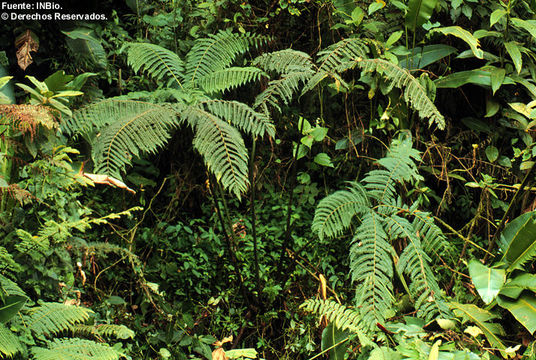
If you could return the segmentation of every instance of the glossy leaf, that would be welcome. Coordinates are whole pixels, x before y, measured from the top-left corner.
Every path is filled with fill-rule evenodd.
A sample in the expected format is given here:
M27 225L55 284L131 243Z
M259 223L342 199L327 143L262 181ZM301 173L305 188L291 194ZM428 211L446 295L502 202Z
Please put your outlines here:
M484 302L484 303L489 304L495 299L506 280L505 271L502 269L493 269L486 266L475 260L471 260L468 266L471 278L476 289Z
M348 339L348 335L346 331L342 331L335 326L331 321L322 333L321 347L323 351L330 349L328 352L330 360L343 360L349 344L345 339Z
M507 272L510 272L516 269L522 269L523 265L532 259L536 254L536 212L532 211L524 214L518 217L509 223L502 232L499 241L499 246L504 255L501 261L508 264Z
M447 45L441 44L436 44L432 45L428 45L423 47L418 47L414 48L411 55L407 56L399 56L399 66L408 70L412 70L425 67L439 60L456 52L456 48Z
M515 67L518 74L521 72L522 68L522 58L521 53L518 46L515 42L511 41L512 42L508 42L504 43L504 45L513 62Z
M523 290L529 290L536 293L536 274L523 273L517 276L503 286L499 294L509 297L513 299L517 299Z
M445 35L451 35L459 38L465 42L469 45L473 53L477 58L482 59L484 54L482 50L479 48L480 44L478 39L475 37L468 31L464 29L459 26L451 26L447 27L443 27L435 29L432 31L439 32Z
M438 1L439 0L409 0L408 11L405 18L405 26L411 30L411 31L415 32L417 28L421 26L429 20Z
M496 68L491 71L490 78L492 91L493 95L501 86L505 78L506 72L506 70L502 68Z
M4 302L0 304L0 323L5 323L15 316L24 305L28 299L27 297L18 295L14 295L8 296L4 299Z
M532 334L536 331L536 297L532 294L522 294L517 300L513 300L508 298L499 296L497 299L498 304L502 307L510 311L515 318Z
M484 86L491 87L491 71L486 68L484 69L480 69L457 72L444 77L434 81L437 88L457 88L466 84L472 84ZM502 84L505 85L512 85L516 83L510 78L506 76Z

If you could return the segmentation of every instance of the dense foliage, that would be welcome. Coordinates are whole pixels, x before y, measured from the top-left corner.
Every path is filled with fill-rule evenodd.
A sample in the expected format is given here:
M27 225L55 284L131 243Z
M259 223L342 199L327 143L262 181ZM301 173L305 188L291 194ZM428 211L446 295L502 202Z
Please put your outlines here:
M431 359L536 359L536 198L536 139L536 2L529 0L368 0L192 1L99 1L99 11L108 15L107 21L2 21L0 31L0 359Z

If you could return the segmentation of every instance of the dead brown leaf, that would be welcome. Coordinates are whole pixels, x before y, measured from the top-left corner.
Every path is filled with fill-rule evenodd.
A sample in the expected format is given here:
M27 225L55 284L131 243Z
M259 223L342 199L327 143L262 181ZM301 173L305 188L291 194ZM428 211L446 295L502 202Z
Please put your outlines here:
M219 341L216 341L213 345L218 347L222 347L224 343L231 342L233 341L233 335L229 335L231 336L226 337Z
M26 31L17 37L15 41L15 45L17 49L16 55L18 64L21 69L24 70L33 62L30 52L35 52L39 49L39 44L36 36L31 30L27 29Z
M212 360L228 360L228 358L224 351L221 347L216 349L212 352Z
M88 178L96 184L101 184L118 187L119 188L124 189L134 194L136 193L133 189L129 188L126 184L119 180L109 176L108 175L98 174L83 173L84 176Z

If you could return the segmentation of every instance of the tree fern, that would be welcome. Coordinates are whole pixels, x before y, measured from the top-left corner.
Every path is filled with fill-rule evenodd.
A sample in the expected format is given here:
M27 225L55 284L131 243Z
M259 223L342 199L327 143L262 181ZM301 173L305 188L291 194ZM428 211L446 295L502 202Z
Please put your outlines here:
M286 105L288 105L300 87L300 85L309 79L313 74L313 70L300 68L298 68L285 74L279 79L270 81L267 88L255 98L254 108L261 108L263 111L268 112L268 105L280 111L281 102Z
M146 72L154 79L163 81L166 86L182 87L181 79L183 78L184 67L183 62L178 55L171 51L157 45L146 43L130 43L125 46L127 50L127 60L130 66L137 72L141 70Z
M266 135L273 137L275 136L275 128L269 117L264 113L260 113L255 111L250 107L243 103L235 101L215 100L206 100L199 104L211 113L228 122L242 131L253 136L258 136L262 137Z
M210 73L198 80L198 84L207 94L218 92L222 92L239 87L249 82L256 81L266 74L260 69L253 67L231 67Z
M13 357L16 353L24 351L16 335L4 325L5 324L0 323L0 358L9 357Z
M365 322L369 325L369 330L374 329L377 321L383 323L387 312L391 307L394 299L392 282L393 270L392 254L394 250L388 240L388 236L383 227L382 220L376 213L370 211L362 218L361 225L357 228L350 250L350 263L353 282L360 284L356 292L356 299L361 308L361 313Z
M56 339L47 344L47 348L38 347L34 347L30 350L36 360L56 360L60 359L65 360L114 360L119 359L120 355L116 350L105 344L96 343L92 341L83 339Z
M199 108L193 107L189 107L183 114L194 127L195 131L195 136L193 141L193 145L203 157L206 165L215 175L217 180L226 188L238 197L247 190L249 183L247 175L248 169L248 154L240 134L234 127L212 114Z
M75 324L83 322L89 319L90 314L94 312L84 307L69 306L59 303L44 303L39 306L31 309L25 320L31 330L37 335L49 335L58 333L69 329Z
M398 66L386 60L380 59L371 59L357 58L357 65L365 72L371 72L375 71L383 74L388 81L390 86L394 86L404 90L404 100L417 110L422 118L429 118L429 124L436 123L439 129L444 129L445 125L445 119L435 106L428 96L426 90L416 78L411 75L409 71Z
M319 201L311 229L321 238L339 236L355 222L356 227L349 251L352 280L357 285L356 301L360 308L364 322L370 325L369 330L374 330L376 322L384 322L386 315L393 305L393 287L394 265L393 258L397 257L393 242L406 242L407 246L401 252L397 265L399 274L407 276L410 280L410 294L414 300L414 305L419 316L429 319L438 314L446 318L451 315L442 297L439 287L430 267L430 254L434 254L443 247L445 243L443 235L429 214L417 210L415 206L408 208L396 189L402 184L421 180L415 161L420 161L420 153L412 148L412 142L409 136L402 134L398 139L394 139L386 156L376 162L383 168L369 171L361 183L351 183L346 190L340 190Z
M227 31L220 31L218 34L210 35L206 38L197 39L192 48L188 53L186 59L185 80L190 84L194 84L199 80L212 73L226 68L233 63L237 56L248 51L251 46L257 46L267 41L269 37L256 35L247 33L243 34L238 34Z

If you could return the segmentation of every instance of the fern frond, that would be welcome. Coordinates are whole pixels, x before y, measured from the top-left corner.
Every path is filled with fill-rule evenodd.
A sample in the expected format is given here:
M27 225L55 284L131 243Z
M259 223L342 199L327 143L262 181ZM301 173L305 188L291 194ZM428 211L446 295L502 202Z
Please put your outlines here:
M299 68L307 70L311 70L313 66L311 58L307 53L291 49L287 49L268 53L264 53L255 59L252 64L259 67L265 71L270 72L274 72L279 74L283 74L295 71Z
M134 338L135 332L123 325L108 324L92 325L78 324L70 328L74 335L81 335L99 337L114 337L122 339Z
M257 112L247 105L243 103L235 101L215 100L208 100L200 103L202 105L210 112L220 118L227 121L241 130L249 134L262 137L266 134L273 138L275 135L275 128L269 117L266 114Z
M308 299L299 307L305 310L321 317L325 316L329 322L333 322L337 328L343 331L348 330L352 332L361 331L367 327L362 322L361 315L358 311L351 309L332 300L314 299Z
M360 184L356 182L350 182L345 190L340 190L322 199L317 206L312 224L312 231L318 235L322 241L325 237L332 238L338 236L349 227L354 216L361 214L370 207L370 203L364 187Z
M23 351L22 347L16 335L4 325L0 322L0 358L9 357L13 357L17 353Z
M342 80L338 74L356 66L356 59L365 58L367 57L368 49L364 41L358 38L348 38L340 41L319 52L317 62L318 66L318 70L314 76L312 76L304 87L302 94L312 89L325 78L332 77L343 84Z
M20 271L21 268L19 264L15 262L11 253L7 252L9 251L0 245L0 272L8 271L11 272L16 272ZM1 287L1 279L0 281L0 289Z
M183 62L176 53L154 44L144 43L130 43L126 44L127 52L127 61L134 71L145 71L148 75L157 80L163 81L167 87L183 87L180 80L183 76L184 67Z
M61 130L69 135L73 135L82 134L86 135L99 130L108 125L113 124L123 119L134 118L140 114L144 113L160 115L157 120L167 123L176 122L180 110L176 109L181 105L156 104L144 101L116 98L110 98L84 107L74 112L72 118L65 118L61 125Z
M198 80L198 85L202 87L206 93L222 92L239 87L249 82L259 80L261 77L267 75L261 70L254 67L232 67L213 72L205 76Z
M26 293L13 281L4 276L0 274L0 291L1 293L0 298L7 296L20 296L27 297Z
M34 347L30 350L36 360L105 360L115 360L120 358L120 354L108 345L104 344L96 343L92 341L83 339L56 339L47 344L48 348Z
M428 255L436 254L447 247L447 241L440 228L435 223L431 214L430 213L416 210L409 214L414 217L412 224L415 233L422 238L421 244Z
M448 307L441 294L438 284L429 264L431 260L424 250L422 246L420 238L416 235L415 230L407 219L394 215L386 218L386 226L389 230L390 239L405 239L409 242L401 254L397 265L400 272L406 274L411 281L410 286L411 295L415 300L414 304L418 316L428 321L438 314L445 318L451 317Z
M28 323L28 327L37 335L47 335L56 334L62 331L70 329L75 324L83 322L88 320L90 315L93 311L84 307L69 306L59 303L44 303L39 306L31 309L25 321Z
M313 70L302 69L297 71L292 71L286 74L280 79L270 81L266 89L255 98L254 108L261 108L264 112L268 112L268 104L281 112L280 103L281 102L288 105L300 87L300 84L306 81L313 75Z
M445 129L445 120L443 116L438 110L428 96L426 90L416 78L412 76L410 72L386 60L380 59L371 59L357 58L357 65L361 68L363 72L378 72L384 75L391 85L404 90L404 98L413 108L417 110L422 118L429 118L429 124L436 123L439 129Z
M397 184L414 180L422 180L414 161L420 161L420 155L418 151L412 147L412 141L410 136L402 134L398 139L394 139L386 156L376 162L386 169L370 170L362 181L366 183L365 187L371 197L377 200L379 204L395 205L398 197L394 195L397 193L396 186Z
M194 84L198 81L214 72L223 70L229 66L240 55L248 51L251 46L258 46L268 40L268 37L256 35L248 33L242 34L237 34L230 31L220 31L218 34L210 35L207 38L197 39L192 48L188 53L186 59L186 65L185 80L189 83Z
M153 153L164 145L170 137L172 132L181 122L178 111L172 106L168 104L152 104L146 103L142 105L134 101L132 108L128 108L121 112L123 116L118 118L113 123L102 129L100 134L95 140L92 151L92 155L95 165L94 172L109 175L119 180L126 166L130 164L133 157L138 156L142 153Z
M376 323L385 321L385 314L392 305L394 299L392 282L393 274L393 267L392 254L394 250L388 241L388 237L383 227L382 220L376 213L370 211L362 217L361 225L356 230L350 251L350 262L352 281L358 284L356 292L356 302L361 308L361 312L364 322L369 325L370 330L375 329Z
M248 154L241 136L237 129L232 126L218 117L200 108L191 106L182 114L185 118L195 130L195 136L193 142L194 148L196 148L203 157L206 165L216 178L223 186L239 198L246 192L249 185L248 174Z

